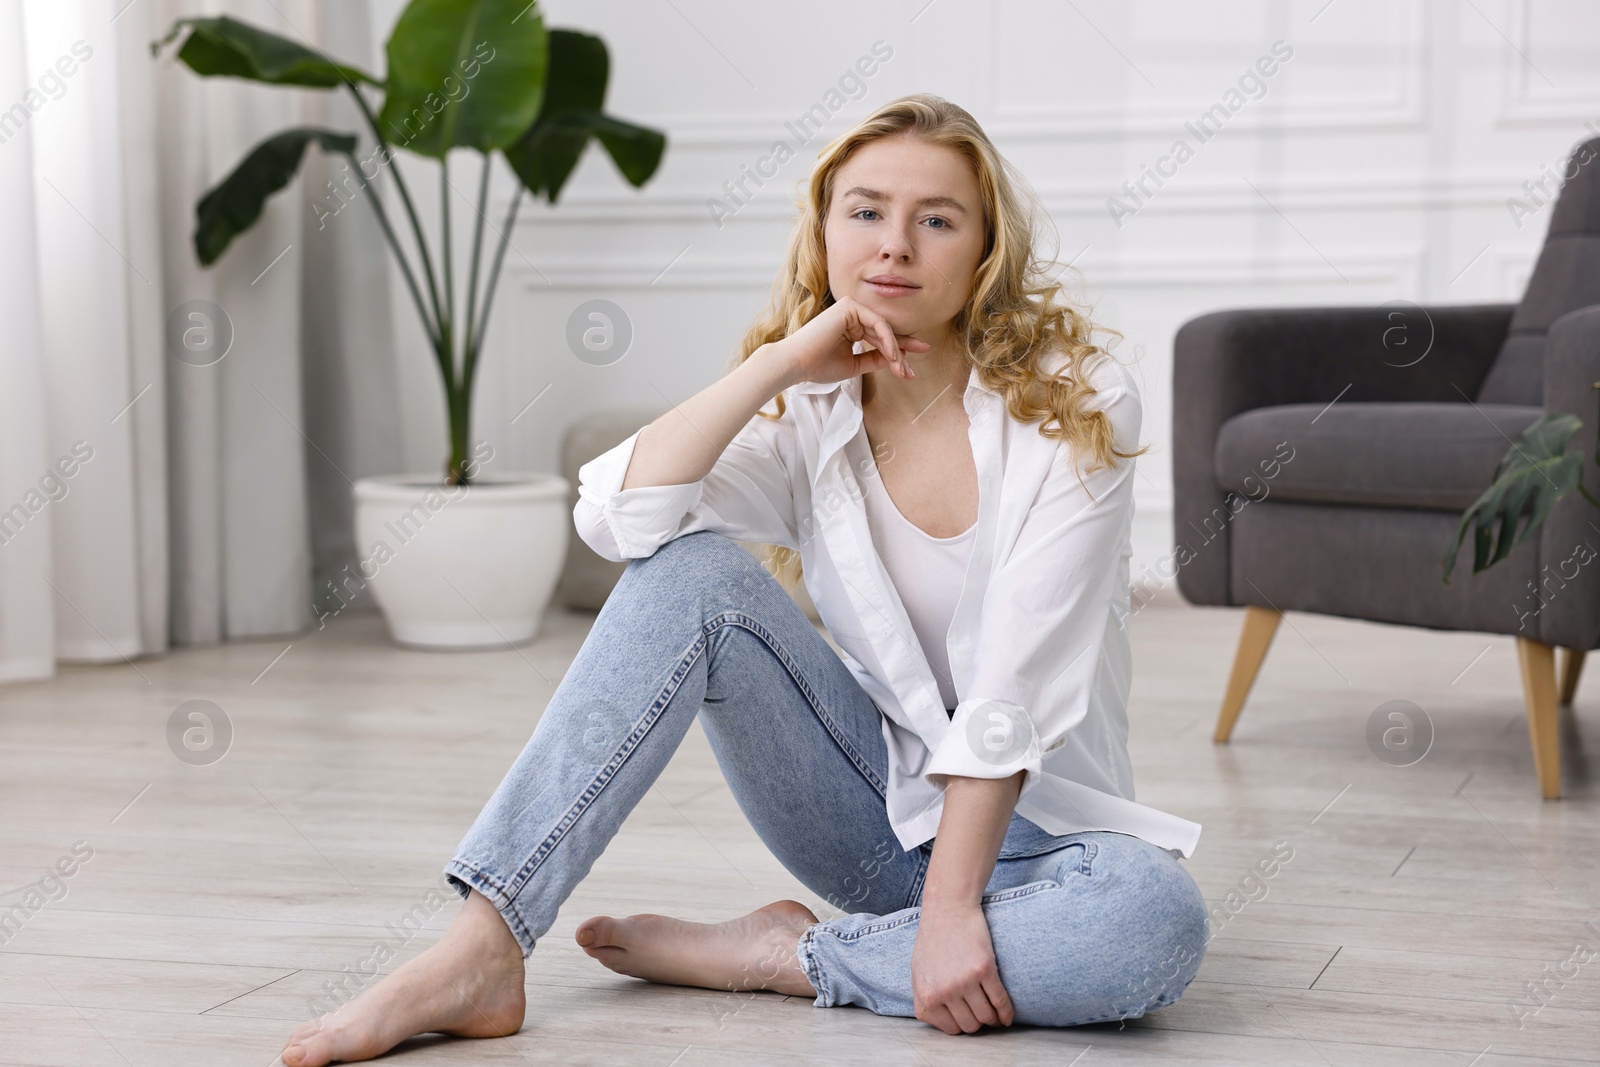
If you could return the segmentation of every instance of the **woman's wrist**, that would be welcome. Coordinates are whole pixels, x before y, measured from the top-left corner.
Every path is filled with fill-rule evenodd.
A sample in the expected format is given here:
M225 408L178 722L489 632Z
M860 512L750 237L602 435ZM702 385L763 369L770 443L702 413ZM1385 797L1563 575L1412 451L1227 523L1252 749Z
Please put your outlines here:
M979 779L951 775L946 786L944 807L928 868L922 896L922 907L938 911L958 911L981 907L982 895L993 872L1014 808L1023 772L1002 779Z
M743 366L760 375L768 387L767 396L774 396L801 380L796 374L794 362L778 342L770 342L759 347L743 362Z
M993 854L985 842L972 847L952 851L956 838L952 835L947 837L945 854L941 856L937 840L927 873L921 898L921 907L931 910L947 911L981 907L981 899L994 865L994 859L983 860ZM993 851L998 852L998 840Z
M924 913L936 912L941 913L971 910L981 910L982 886L974 888L946 889L936 891L926 887L920 900L920 906Z

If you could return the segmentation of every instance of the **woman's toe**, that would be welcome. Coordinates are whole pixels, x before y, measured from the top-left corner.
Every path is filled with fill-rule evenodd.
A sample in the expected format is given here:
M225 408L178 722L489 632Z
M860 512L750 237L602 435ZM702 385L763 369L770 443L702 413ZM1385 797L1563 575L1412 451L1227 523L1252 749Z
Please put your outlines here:
M305 1037L291 1040L291 1046L280 1056L287 1067L323 1067L333 1061L338 1053L342 1050L338 1048L333 1034L324 1032L315 1032Z
M576 942L587 951L613 944L612 936L616 920L608 916L593 916L579 925L575 933Z

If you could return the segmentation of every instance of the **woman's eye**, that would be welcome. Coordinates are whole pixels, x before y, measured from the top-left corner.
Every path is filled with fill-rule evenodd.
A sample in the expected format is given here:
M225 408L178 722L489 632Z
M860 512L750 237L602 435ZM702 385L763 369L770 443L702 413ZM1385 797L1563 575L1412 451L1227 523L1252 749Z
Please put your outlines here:
M939 216L934 216L926 220L930 223L939 223L940 225L932 228L948 228L948 221Z
M860 217L864 214L869 214L876 215L876 210L869 208L862 208L855 213L855 217Z

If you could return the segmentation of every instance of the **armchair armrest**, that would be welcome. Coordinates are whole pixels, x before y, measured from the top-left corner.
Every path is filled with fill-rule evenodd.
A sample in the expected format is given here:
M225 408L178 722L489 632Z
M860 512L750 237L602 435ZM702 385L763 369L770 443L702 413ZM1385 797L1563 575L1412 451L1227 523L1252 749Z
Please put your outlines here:
M1526 636L1550 644L1586 652L1600 645L1600 522L1600 511L1575 491L1556 504L1539 530L1540 589L1515 607ZM1595 463L1597 404L1600 398L1593 386L1600 381L1600 304L1571 311L1555 320L1547 334L1543 366L1544 383L1543 402L1546 412L1575 414L1584 423L1569 446L1583 455L1582 480L1592 493L1600 486Z
M1192 604L1229 605L1229 522L1233 514L1214 474L1215 443L1222 424L1242 411L1281 404L1344 401L1463 401L1476 395L1508 333L1515 304L1421 307L1392 304L1385 306L1239 309L1209 313L1187 322L1175 335L1173 365L1173 440L1175 545L1190 545L1193 556L1179 551L1178 590Z

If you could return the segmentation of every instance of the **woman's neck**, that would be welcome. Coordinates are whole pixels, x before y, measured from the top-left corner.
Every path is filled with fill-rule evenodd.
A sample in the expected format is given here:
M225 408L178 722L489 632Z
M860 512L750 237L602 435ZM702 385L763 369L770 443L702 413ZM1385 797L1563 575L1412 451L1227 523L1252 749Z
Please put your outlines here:
M877 414L893 419L916 419L936 405L961 404L971 374L971 365L961 339L948 332L940 341L925 337L933 346L926 352L903 352L907 363L916 374L916 378L904 379L895 376L887 367L863 375L862 403L864 408L870 405Z

